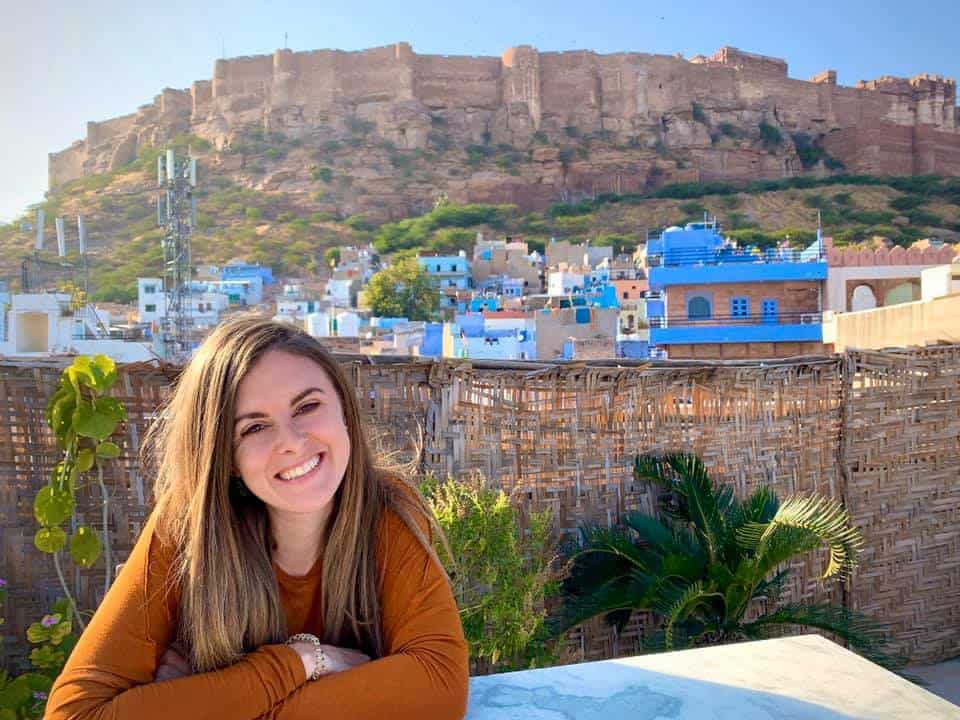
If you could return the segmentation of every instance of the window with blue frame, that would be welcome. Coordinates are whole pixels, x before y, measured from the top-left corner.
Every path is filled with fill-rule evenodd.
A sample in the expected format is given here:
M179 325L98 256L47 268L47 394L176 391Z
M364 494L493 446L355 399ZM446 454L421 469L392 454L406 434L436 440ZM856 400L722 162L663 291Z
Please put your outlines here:
M711 315L711 305L707 298L700 296L694 296L688 300L687 304L688 310L688 319L693 320L697 320L710 319Z
M749 316L749 298L745 297L735 297L730 299L730 313L733 318L744 318Z
M778 322L778 300L776 299L767 298L762 300L762 317L764 322Z

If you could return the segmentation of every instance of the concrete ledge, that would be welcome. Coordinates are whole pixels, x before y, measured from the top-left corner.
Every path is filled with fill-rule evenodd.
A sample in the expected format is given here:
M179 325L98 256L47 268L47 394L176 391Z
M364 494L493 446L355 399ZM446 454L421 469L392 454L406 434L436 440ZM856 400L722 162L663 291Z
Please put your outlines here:
M571 719L610 720L710 719L753 720L845 720L867 718L879 720L913 718L928 720L960 720L960 708L821 637L808 635L793 637L472 678L467 720L538 720Z

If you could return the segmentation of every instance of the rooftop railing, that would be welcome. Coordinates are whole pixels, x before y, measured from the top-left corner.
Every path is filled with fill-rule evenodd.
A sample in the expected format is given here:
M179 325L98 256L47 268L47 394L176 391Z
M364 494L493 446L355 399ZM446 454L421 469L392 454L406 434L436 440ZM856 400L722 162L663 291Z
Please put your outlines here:
M670 248L662 252L647 253L647 263L649 267L658 267L692 265L715 265L727 263L786 263L825 262L826 252L815 252L790 248L769 248L762 250L724 247L726 248Z

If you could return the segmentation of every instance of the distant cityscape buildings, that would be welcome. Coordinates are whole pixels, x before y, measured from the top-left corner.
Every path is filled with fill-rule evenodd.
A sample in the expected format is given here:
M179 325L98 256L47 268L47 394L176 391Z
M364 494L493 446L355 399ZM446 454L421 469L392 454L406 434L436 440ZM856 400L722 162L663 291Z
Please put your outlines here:
M633 254L615 255L612 248L552 239L540 254L521 240L477 236L472 252L420 252L415 259L441 295L440 314L432 323L374 316L365 302L364 286L384 265L372 246L342 246L325 279L275 278L272 268L239 259L220 266L202 265L186 288L193 348L227 314L254 309L304 328L335 350L346 352L509 361L537 361L777 358L826 353L849 347L878 347L960 340L960 267L955 246L921 241L910 247L836 248L830 238L820 236L806 248L742 246L728 238L713 220L651 231ZM57 292L11 293L0 284L0 356L12 356L103 352L126 362L164 357L157 336L171 304L160 277L138 278L136 306L79 304L75 294Z

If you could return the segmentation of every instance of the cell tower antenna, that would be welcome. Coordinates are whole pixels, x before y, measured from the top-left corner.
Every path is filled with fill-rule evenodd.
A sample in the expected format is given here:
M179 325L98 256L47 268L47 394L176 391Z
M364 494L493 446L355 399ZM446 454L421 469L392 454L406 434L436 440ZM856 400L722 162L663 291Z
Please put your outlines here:
M192 259L191 236L195 222L194 193L197 183L197 170L196 159L189 156L178 158L173 148L168 148L158 160L158 184L159 190L157 206L158 223L165 231L162 239L165 312L161 320L160 333L164 358L172 362L184 362L189 358L192 347L192 322L191 299Z

